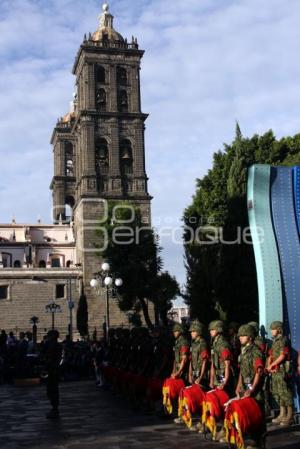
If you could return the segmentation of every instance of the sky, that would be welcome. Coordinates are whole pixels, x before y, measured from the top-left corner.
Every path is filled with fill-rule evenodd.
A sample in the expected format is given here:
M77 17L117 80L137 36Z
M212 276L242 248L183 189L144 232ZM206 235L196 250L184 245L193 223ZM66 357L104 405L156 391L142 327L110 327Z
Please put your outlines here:
M186 281L181 240L183 211L191 203L197 179L204 175L211 166L213 153L232 141L237 119L245 137L272 129L278 137L300 133L300 0L110 0L110 10L115 17L114 27L125 37L137 36L140 47L146 51L142 63L142 110L150 114L146 124L146 165L149 178L149 193L153 195L152 208L153 223L162 239L164 268L177 278L182 286ZM49 187L53 172L53 157L50 140L57 118L67 113L74 89L74 78L71 72L73 61L84 35L97 29L102 2L98 0L0 0L0 223L9 223L14 217L18 223L36 223L39 217L44 223L51 223L51 194Z

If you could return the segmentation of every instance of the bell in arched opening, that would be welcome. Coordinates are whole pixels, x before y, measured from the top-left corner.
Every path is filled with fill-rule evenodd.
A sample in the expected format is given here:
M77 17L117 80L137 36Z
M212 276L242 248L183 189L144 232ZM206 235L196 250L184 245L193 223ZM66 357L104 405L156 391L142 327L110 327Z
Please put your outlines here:
M121 171L122 175L125 175L132 174L133 166L133 161L131 143L129 140L123 140L121 143L120 159Z
M96 143L96 151L95 155L96 169L98 171L106 171L108 168L109 163L108 150L108 144L106 140L102 138L103 139L99 139Z

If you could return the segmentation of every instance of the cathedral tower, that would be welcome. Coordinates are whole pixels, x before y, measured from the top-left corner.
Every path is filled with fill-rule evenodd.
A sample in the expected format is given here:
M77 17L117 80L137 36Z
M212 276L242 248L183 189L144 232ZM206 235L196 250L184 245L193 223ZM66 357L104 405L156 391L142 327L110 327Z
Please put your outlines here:
M96 32L85 36L77 54L73 68L73 73L76 78L76 90L70 112L58 120L51 139L54 150L54 175L51 185L53 193L53 214L55 223L62 219L73 221L77 251L77 261L82 265L85 290L89 301L91 326L99 326L103 318L99 312L99 298L94 297L89 285L94 272L98 270L100 262L95 250L96 230L105 212L105 200L128 201L135 204L141 209L144 221L150 223L150 204L151 198L148 193L145 165L144 124L147 117L141 110L140 77L140 65L144 52L140 50L136 37L129 42L114 29L112 15L109 10L109 5L105 3L99 19L99 26ZM116 310L116 322L120 320Z

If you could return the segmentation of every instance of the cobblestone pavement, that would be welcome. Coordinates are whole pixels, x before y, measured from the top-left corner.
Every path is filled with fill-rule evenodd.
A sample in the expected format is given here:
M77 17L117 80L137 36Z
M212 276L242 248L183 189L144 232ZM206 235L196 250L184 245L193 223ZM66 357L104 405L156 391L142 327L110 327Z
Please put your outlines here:
M147 415L133 410L125 400L110 391L101 391L91 382L61 384L62 405L61 410L61 418L57 421L49 421L44 417L49 407L43 386L24 387L0 386L0 449L17 449L21 448L40 449L154 449L160 448L169 449L211 449L216 448L223 449L228 446L207 440L201 435L191 433L183 427L174 424L169 420ZM267 444L267 449L300 449L300 426L295 426L288 431L280 429L270 428Z

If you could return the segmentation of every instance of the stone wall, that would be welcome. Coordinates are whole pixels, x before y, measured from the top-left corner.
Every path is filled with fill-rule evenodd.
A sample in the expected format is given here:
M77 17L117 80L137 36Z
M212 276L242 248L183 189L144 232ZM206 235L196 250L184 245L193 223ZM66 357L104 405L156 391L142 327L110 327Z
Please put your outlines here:
M75 306L73 310L73 335L76 340L79 336L76 325L76 317L79 299L82 286L82 272L76 269L65 270L39 269L22 270L2 269L0 273L0 286L8 285L8 298L0 300L0 330L5 329L7 333L11 331L17 334L21 331L31 330L32 326L29 322L31 317L36 315L39 319L38 328L38 338L41 339L46 332L51 329L52 321L51 313L46 313L45 308L53 299L61 306L62 312L55 315L55 326L63 339L68 332L69 318L68 300L69 296L69 284L71 280L71 296ZM91 336L96 327L98 336L102 336L106 313L106 289L101 289L97 291L89 286L87 281L84 290L87 298L89 318L89 332ZM128 319L126 313L120 311L117 300L109 296L110 327L129 326ZM65 284L65 298L56 299L56 284ZM154 314L153 307L150 307L150 316L154 321Z
M63 271L53 270L10 270L2 269L0 275L0 286L8 285L8 299L0 299L0 329L17 332L31 330L31 325L29 321L32 316L36 316L39 318L38 329L39 337L51 329L52 321L51 313L46 313L45 308L53 299L61 306L62 312L55 315L55 328L60 332L63 337L68 333L69 315L68 301L70 280L71 282L71 297L75 304L73 311L73 318L74 330L76 330L76 313L81 287L81 274L76 270ZM56 299L56 284L65 284L65 294L64 298Z

